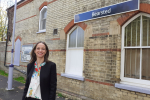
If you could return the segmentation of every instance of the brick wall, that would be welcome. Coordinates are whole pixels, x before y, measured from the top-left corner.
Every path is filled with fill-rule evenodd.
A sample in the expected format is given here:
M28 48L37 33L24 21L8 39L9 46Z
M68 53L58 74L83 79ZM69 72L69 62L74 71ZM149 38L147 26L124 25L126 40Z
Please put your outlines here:
M74 15L80 13L99 8L103 7L122 2L128 0L67 0L27 0L31 2L22 4L22 6L18 7L17 11L16 22L16 27L15 40L18 36L22 38L21 45L31 44L35 45L36 42L41 41L45 41L49 47L50 55L49 60L50 60L56 63L57 67L58 88L58 92L62 92L65 95L73 99L84 99L89 100L87 99L104 100L150 100L150 95L134 92L118 89L114 87L114 82L120 82L113 79L120 79L121 47L121 25L131 17L128 16L136 14L134 12L110 16L110 17L101 18L88 21L81 23L86 26L84 30L84 47L83 70L83 76L85 79L85 81L81 81L60 76L62 75L60 74L65 72L66 58L66 52L67 34L70 27L66 27L72 25L72 26L76 25L81 26L78 24L70 23L74 20ZM39 10L45 3L43 2L47 2L47 10L46 29L46 33L36 33L39 29ZM9 41L7 52L7 64L10 64L11 48L12 43ZM21 70L26 70L27 62L20 62L20 66L16 68L18 68ZM53 29L58 28L58 34L53 35ZM148 0L142 0L141 3L150 3Z
M113 83L111 80L111 78L115 78L116 76L117 60L118 56L117 53L120 53L120 40L120 35L101 35L103 36L90 37L90 38L86 40L85 49L85 56L84 73L86 78L89 79L98 81L102 82Z
M1 71L3 69L5 69L4 64L5 52L6 42L4 41L5 42L1 41L0 44L0 67Z

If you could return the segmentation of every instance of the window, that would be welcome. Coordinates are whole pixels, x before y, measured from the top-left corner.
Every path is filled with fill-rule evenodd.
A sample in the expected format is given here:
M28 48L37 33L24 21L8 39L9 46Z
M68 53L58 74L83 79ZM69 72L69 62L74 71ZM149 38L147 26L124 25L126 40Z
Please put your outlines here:
M20 53L21 43L20 39L17 39L16 43L15 44L15 50L14 61L14 65L19 66L20 64Z
M41 9L40 13L39 26L39 32L46 32L46 24L47 10L47 6L45 6Z
M122 83L129 84L137 86L150 88L150 50L150 15L142 13L140 13L129 20L122 28L122 41L121 58L121 79Z
M58 33L58 29L54 29L53 31L53 35L56 35Z
M83 75L83 57L84 41L84 30L80 27L76 26L68 33L67 37L67 41L66 56L66 66L65 73L68 77L80 80L83 80L82 73Z

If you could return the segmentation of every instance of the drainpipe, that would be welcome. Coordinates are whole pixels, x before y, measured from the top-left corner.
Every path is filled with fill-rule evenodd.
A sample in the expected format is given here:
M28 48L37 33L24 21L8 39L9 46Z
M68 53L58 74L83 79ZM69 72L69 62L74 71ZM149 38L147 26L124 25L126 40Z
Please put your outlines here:
M7 32L7 36L6 43L5 52L4 65L6 67L10 67L6 65L6 56L7 48L8 36L8 31L9 27L8 25Z

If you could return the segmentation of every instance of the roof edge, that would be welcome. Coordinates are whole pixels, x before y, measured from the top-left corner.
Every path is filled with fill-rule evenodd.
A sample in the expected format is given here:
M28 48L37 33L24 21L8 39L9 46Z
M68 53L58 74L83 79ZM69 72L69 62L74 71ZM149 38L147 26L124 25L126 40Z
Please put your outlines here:
M18 5L24 1L26 0L22 0L18 2L17 1L17 5ZM14 5L12 5L12 6L6 9L6 11L14 7Z

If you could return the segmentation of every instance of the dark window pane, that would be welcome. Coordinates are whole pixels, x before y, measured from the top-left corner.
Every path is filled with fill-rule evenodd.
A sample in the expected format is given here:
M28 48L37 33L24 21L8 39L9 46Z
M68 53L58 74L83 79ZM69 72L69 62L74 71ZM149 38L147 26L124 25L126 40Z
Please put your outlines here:
M148 44L147 38L148 26L148 18L144 16L142 17L143 25L143 37L142 46L147 46L148 45L147 42Z
M148 24L148 46L150 46L150 19L149 17Z
M142 46L150 46L150 18L148 17L143 16L142 18L143 24L143 37Z
M47 13L47 9L43 9L41 13L41 19L40 28L41 30L46 29L46 19Z
M150 80L150 60L149 62L150 58L150 49L142 49L142 79L149 80Z
M47 13L47 9L44 9L42 12L42 19L46 19Z
M129 24L125 27L125 35L124 38L125 36L124 41L124 46L139 46L140 44L140 17L139 17L134 20Z
M140 73L139 69L140 71L140 49L125 49L125 56L124 71L125 71L124 74L125 77L134 78L139 79L139 74L140 76L139 72Z
M84 30L82 28L78 27L77 42L77 47L83 47L84 45Z
M76 40L77 28L69 35L69 47L76 47Z
M137 23L137 35L136 33L137 37L137 41L136 39L137 46L140 46L140 20L138 20ZM140 19L140 18L139 17L139 19Z
M46 19L43 19L42 24L42 29L46 29Z
M132 46L136 46L136 42L137 38L136 33L137 35L136 30L137 30L136 26L137 22L135 21L133 21L131 25L132 31L131 30L132 34L131 33L132 37L131 36L132 40L131 44L132 42Z

